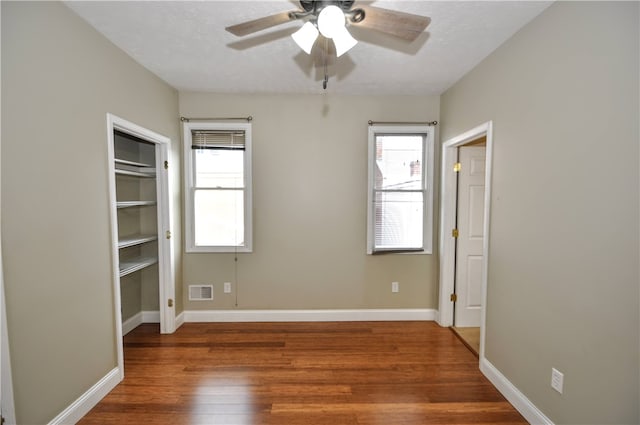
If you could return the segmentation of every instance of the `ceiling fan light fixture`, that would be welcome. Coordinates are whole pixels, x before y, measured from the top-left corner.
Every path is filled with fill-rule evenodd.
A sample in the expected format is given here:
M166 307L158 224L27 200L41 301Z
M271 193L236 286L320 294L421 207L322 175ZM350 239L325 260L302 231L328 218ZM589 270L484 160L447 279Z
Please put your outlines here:
M339 57L348 51L352 48L357 44L357 40L353 37L344 26L341 31L334 35L333 40L336 50L336 56Z
M315 26L310 22L306 22L300 29L291 35L293 39L300 48L308 54L310 54L314 44L317 38L319 33Z
M332 38L341 32L341 30L345 28L346 22L344 12L338 7L334 5L330 5L323 8L318 16L317 22L320 33L327 38Z

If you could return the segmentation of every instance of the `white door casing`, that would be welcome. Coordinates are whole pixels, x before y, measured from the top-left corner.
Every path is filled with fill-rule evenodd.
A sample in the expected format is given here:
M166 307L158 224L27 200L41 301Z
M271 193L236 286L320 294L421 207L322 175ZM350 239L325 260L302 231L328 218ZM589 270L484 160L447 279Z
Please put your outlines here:
M458 174L457 213L457 224L458 234L456 252L455 292L457 296L454 321L456 327L479 327L480 323L483 258L484 224L485 160L486 150L484 146L463 146L459 148L458 161L461 165Z
M4 424L9 425L16 424L15 414L13 384L11 367L6 309L4 290L3 265L2 254L2 247L0 244L0 411ZM0 242L2 239L0 229ZM0 206L0 217L1 215L1 204Z
M9 347L8 332L6 318L6 308L4 294L4 288L1 246L0 249L0 332L1 336L0 359L0 408L5 425L16 424L13 393L13 387Z
M120 280L118 262L118 234L116 200L114 137L114 130L118 130L146 141L155 144L157 213L158 233L158 257L160 328L161 333L173 333L175 329L175 279L172 243L169 237L172 223L170 215L171 207L170 203L168 171L165 166L168 156L169 138L108 113L107 118L107 132L110 206L112 245L112 270L114 286L114 299L117 354L121 381L124 377L123 337L121 307Z
M455 260L455 241L451 232L456 225L457 178L453 170L454 165L457 161L458 148L485 136L486 140L484 213L483 232L484 236L483 249L484 254L482 272L481 299L480 348L479 357L481 362L484 358L484 346L486 315L487 282L490 239L490 212L492 164L493 129L492 121L489 121L444 142L442 146L441 179L440 224L439 253L440 251L439 305L437 319L438 324L442 326L453 326L454 310L450 297L454 290Z

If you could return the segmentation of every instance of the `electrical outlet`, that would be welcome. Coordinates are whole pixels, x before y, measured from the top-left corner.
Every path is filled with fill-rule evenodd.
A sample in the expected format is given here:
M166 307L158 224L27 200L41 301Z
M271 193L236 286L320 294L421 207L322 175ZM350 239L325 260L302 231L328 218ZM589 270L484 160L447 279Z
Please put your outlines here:
M231 293L231 282L224 282L224 293Z
M392 293L398 293L399 291L399 282L392 282L391 286L392 288Z
M561 394L563 393L563 384L564 376L561 372L554 368L552 368L551 385L552 388Z

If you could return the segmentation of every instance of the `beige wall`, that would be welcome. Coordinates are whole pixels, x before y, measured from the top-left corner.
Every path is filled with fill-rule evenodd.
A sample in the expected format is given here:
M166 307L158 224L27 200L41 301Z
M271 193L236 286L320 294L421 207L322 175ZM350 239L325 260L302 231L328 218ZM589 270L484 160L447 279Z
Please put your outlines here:
M357 97L326 95L221 95L180 92L180 114L189 117L252 116L253 151L254 253L240 255L237 267L238 309L347 309L370 308L437 308L437 255L366 255L367 175L367 120L436 121L439 116L439 97ZM215 299L211 302L185 302L185 309L234 309L235 295L222 294L222 282L235 282L233 254L185 254L184 261L184 290L191 284L214 284ZM400 293L391 294L391 281L400 281Z
M112 45L61 3L22 3L2 2L2 240L9 333L18 423L46 424L117 365L112 294L106 128L106 113L110 112L179 141L178 93ZM174 158L180 150L177 142L173 148Z
M444 94L442 98L442 141L446 140L487 120L494 120L493 182L486 334L486 358L555 423L638 423L639 377L639 176L638 172L639 146L639 58L638 3L584 3L560 2L553 5ZM559 395L549 387L552 366L565 373L564 395Z

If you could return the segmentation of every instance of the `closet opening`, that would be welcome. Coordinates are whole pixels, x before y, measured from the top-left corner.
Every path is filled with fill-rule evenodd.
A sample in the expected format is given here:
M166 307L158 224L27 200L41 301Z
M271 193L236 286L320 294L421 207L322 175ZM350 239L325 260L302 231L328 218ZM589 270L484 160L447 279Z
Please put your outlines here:
M110 181L110 198L112 241L115 320L119 368L123 371L123 356L122 337L142 323L160 323L160 333L173 333L175 329L175 311L174 300L175 288L171 244L170 214L168 190L168 148L170 140L166 137L115 116L107 114Z

